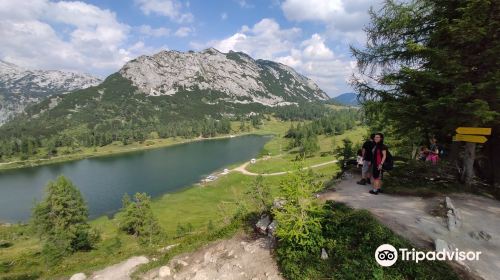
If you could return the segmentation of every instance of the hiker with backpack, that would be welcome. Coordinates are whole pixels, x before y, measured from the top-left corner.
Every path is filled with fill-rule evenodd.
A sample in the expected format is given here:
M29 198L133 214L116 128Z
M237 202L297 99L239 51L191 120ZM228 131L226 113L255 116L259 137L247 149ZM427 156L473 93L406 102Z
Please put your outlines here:
M371 184L371 174L372 150L374 146L374 142L373 141L375 134L371 134L369 139L363 144L362 149L363 164L362 165L362 176L361 180L357 182L358 184L362 185Z
M373 189L368 192L376 195L381 191L383 175L384 170L388 170L392 169L393 165L392 155L389 152L387 146L384 145L384 137L382 133L376 133L374 137L374 145L372 149L372 154L371 161L372 171Z

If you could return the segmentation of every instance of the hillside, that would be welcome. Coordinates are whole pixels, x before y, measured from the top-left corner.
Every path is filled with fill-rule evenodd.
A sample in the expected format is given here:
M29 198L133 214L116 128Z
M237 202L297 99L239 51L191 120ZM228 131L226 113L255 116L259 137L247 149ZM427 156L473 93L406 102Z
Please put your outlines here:
M348 106L358 106L360 105L358 100L357 98L357 94L355 93L349 92L351 93L344 93L340 95L333 98L331 99L334 101L340 104Z
M11 63L0 60L0 125L16 114L23 112L24 108L30 104L34 104L51 95L65 93L79 89L87 88L99 84L101 80L90 75L71 72L66 72L55 70L32 70L23 68Z
M96 86L62 95L56 95L26 109L26 114L4 125L2 135L18 137L29 135L36 137L46 137L68 133L74 138L82 139L88 134L104 133L115 139L117 134L126 134L135 139L138 134L145 134L141 138L152 132L159 132L161 137L180 135L200 135L200 125L193 123L211 119L207 126L218 126L217 120L251 115L277 106L324 100L329 97L311 80L299 74L289 67L272 61L255 60L245 54L233 52L225 54L211 48L200 52L189 52L163 51L152 56L142 56L129 62L118 72L111 75L103 82Z

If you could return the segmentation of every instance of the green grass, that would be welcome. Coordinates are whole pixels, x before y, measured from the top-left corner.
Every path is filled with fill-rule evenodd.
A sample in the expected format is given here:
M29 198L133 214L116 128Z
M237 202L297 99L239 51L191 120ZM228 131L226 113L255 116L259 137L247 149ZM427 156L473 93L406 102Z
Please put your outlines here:
M264 145L264 149L270 153L271 157L272 158L259 160L254 164L249 165L247 168L248 171L256 173L272 173L292 170L297 163L296 159L297 153L293 151L285 151L288 145L289 139L277 136ZM345 132L344 134L336 136L330 136L320 135L318 138L320 149L316 154L301 161L304 166L308 166L322 163L334 160L333 152L335 143L335 148L342 145L342 140L346 138L351 139L355 145L360 143L366 134L366 127L358 127L356 128Z

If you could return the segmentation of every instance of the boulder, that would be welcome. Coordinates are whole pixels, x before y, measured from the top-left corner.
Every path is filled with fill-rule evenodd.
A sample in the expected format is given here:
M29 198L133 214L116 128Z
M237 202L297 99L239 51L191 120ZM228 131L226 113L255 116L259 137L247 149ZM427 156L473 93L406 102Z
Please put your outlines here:
M83 273L79 273L72 275L70 279L68 280L83 280L87 279L87 276Z
M267 230L267 232L269 236L273 237L275 234L275 233L277 226L277 222L278 221L274 220L268 225Z
M327 260L329 257L325 249L323 247L321 250L321 259L323 260Z
M257 222L255 226L257 231L262 234L266 234L267 233L267 229L271 222L270 218L269 216L264 214L265 215L262 215L258 222Z
M171 271L170 267L166 266L161 266L159 270L159 274L158 274L160 278L164 278L169 276L171 275Z
M445 200L445 205L448 210L447 215L448 230L453 231L461 227L462 223L462 216L460 211L454 205L451 199L452 198L446 197Z
M436 239L435 242L435 251L439 252L444 250L445 251L449 251L449 247L447 242L441 239Z

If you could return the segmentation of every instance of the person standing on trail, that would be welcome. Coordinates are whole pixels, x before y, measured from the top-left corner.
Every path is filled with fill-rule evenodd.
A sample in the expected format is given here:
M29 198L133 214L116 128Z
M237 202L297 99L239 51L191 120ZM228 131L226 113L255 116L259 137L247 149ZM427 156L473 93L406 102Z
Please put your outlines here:
M362 149L363 164L362 167L362 176L361 180L357 182L358 184L362 185L366 185L366 183L371 184L370 177L371 179L371 173L370 169L372 160L372 150L374 146L374 142L373 141L375 134L371 134L369 139L363 144Z
M387 155L387 146L384 145L384 137L382 133L376 133L374 136L374 144L372 149L372 153L371 162L372 169L373 189L368 192L376 195L381 191L383 174L383 165L386 159Z

